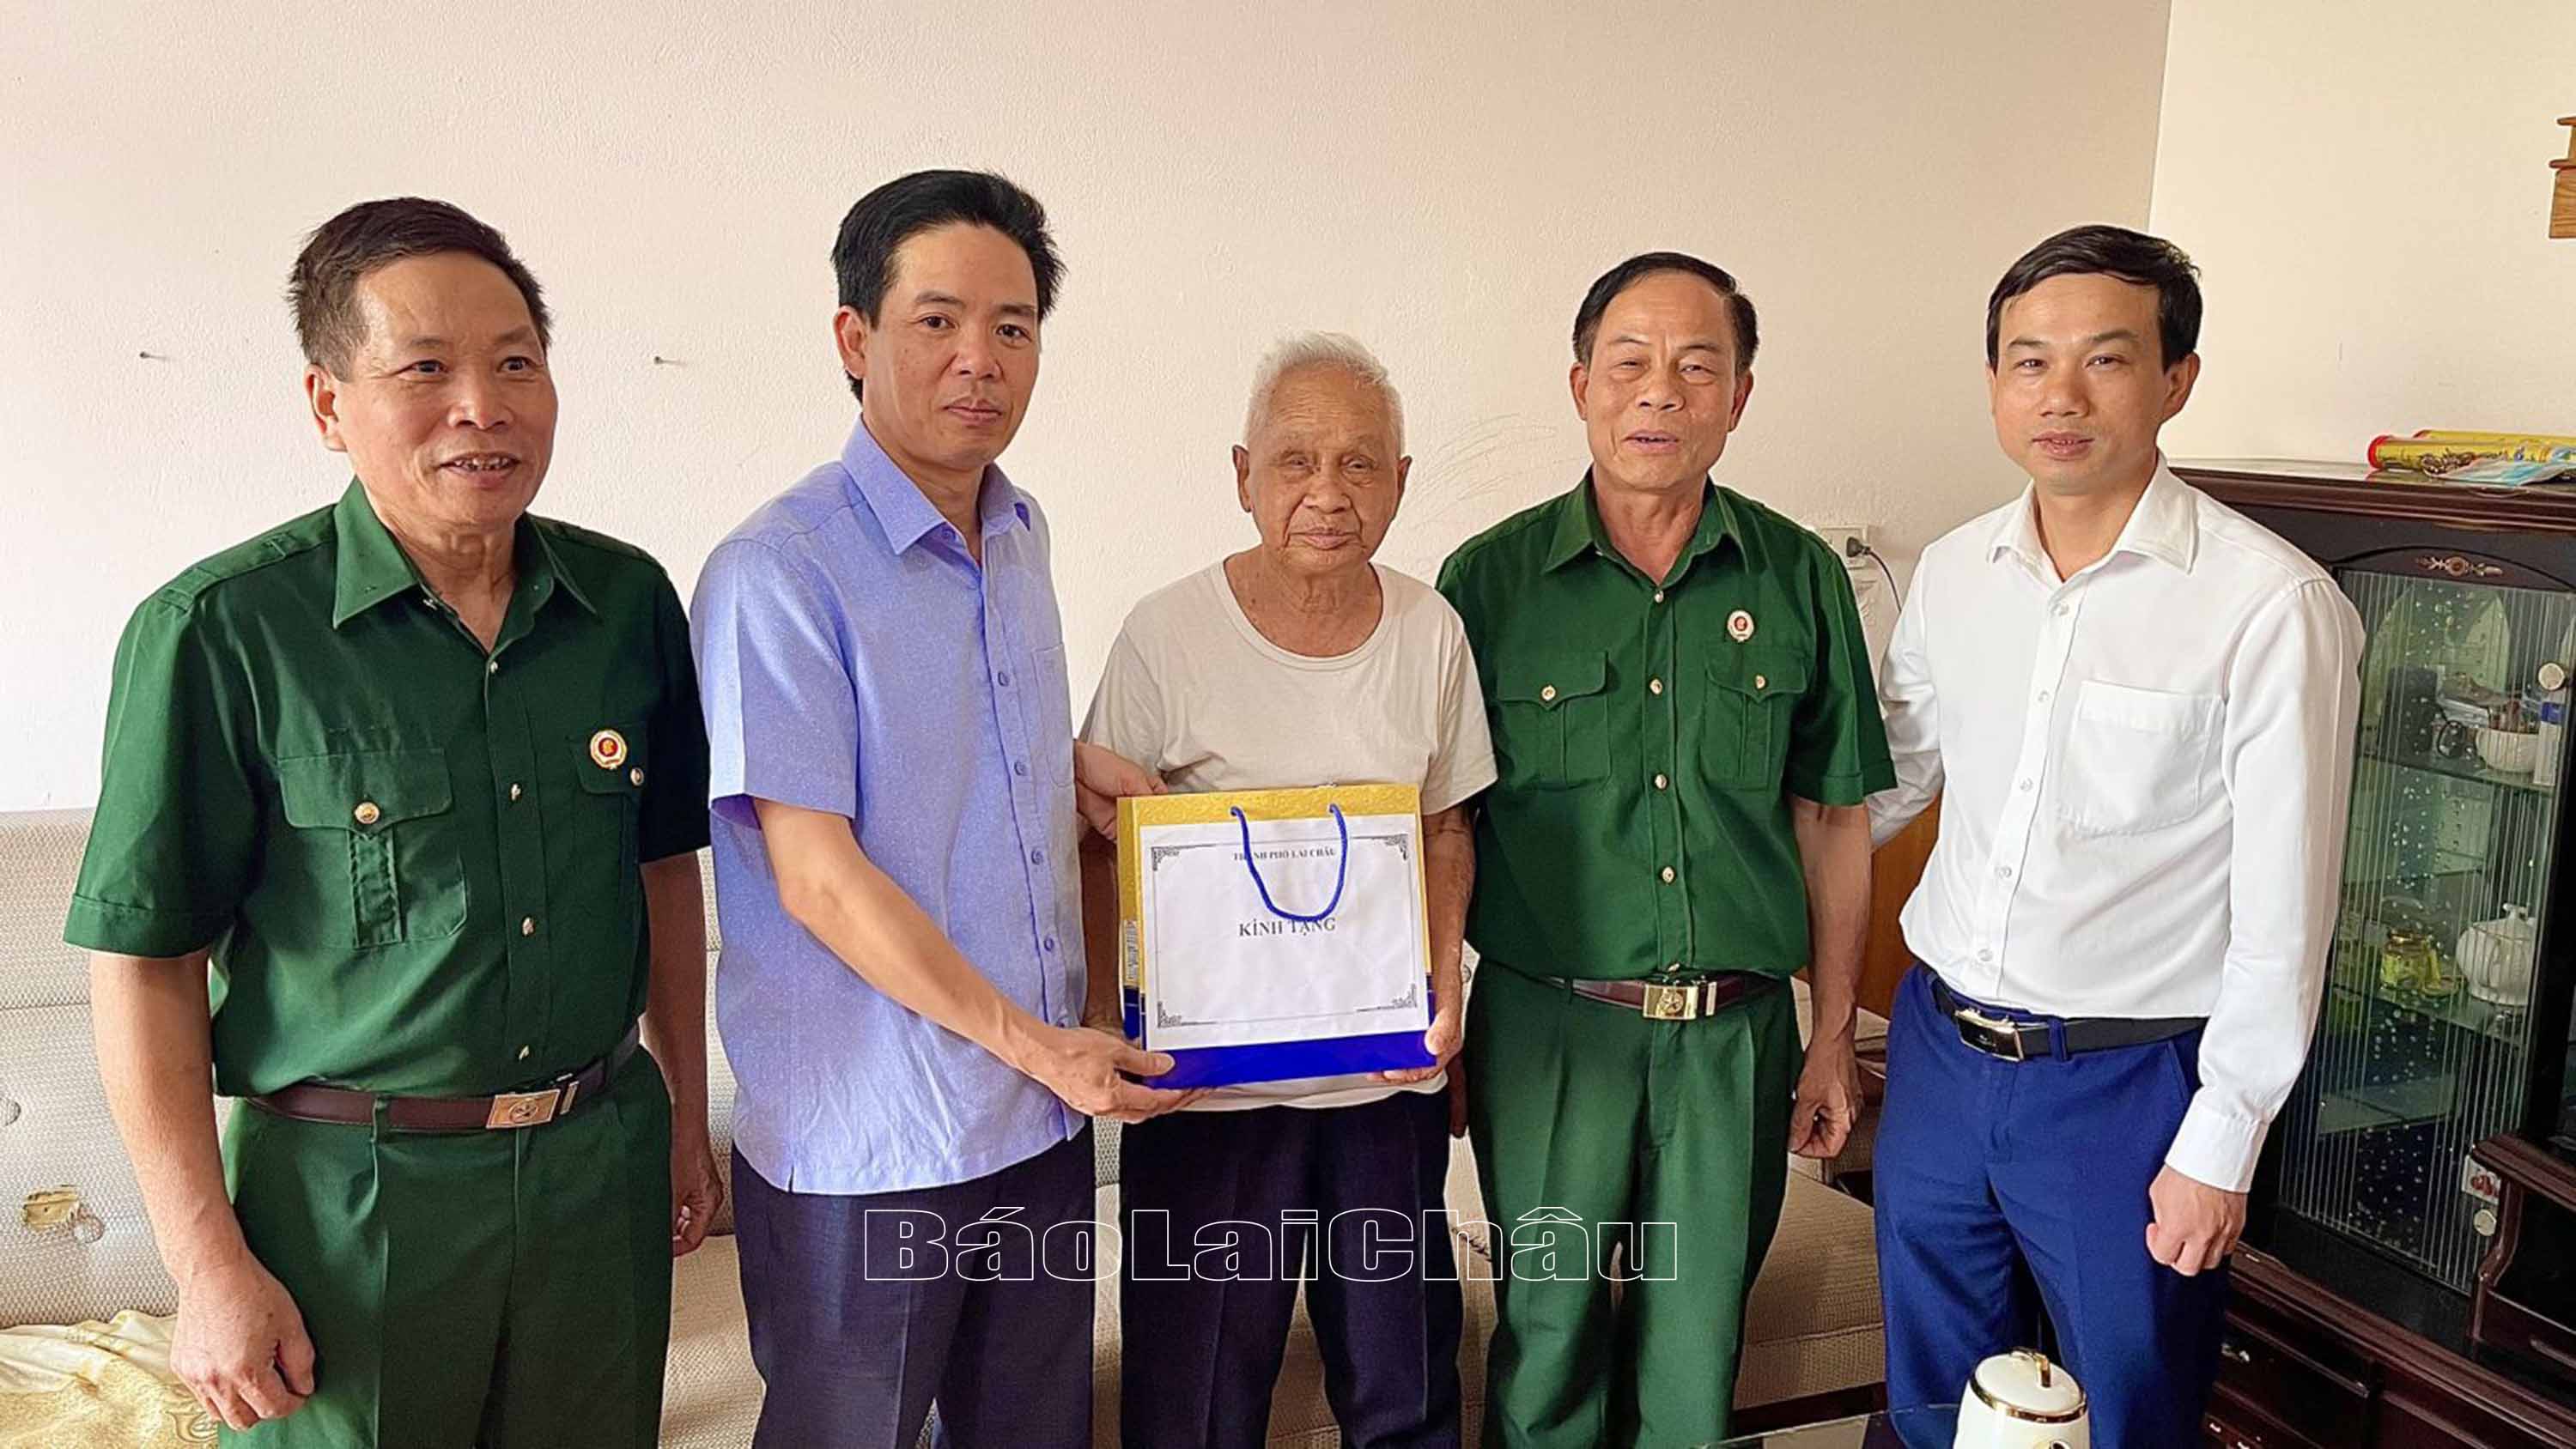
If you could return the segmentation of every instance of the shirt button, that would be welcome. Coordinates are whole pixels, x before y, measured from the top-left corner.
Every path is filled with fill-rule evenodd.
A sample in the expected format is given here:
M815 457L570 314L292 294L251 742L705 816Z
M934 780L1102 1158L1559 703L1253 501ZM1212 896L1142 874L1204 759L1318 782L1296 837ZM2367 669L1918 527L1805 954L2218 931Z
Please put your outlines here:
M1029 859L1032 864L1042 864L1045 858L1043 850L1034 849L1029 852Z
M1757 674L1754 678L1753 682L1757 690L1767 688L1767 679L1764 675Z
M1010 676L1007 671L996 673L995 679L998 686L1007 687L1010 683Z
M1669 782L1666 775L1659 773L1653 777L1654 788L1659 791L1667 790Z
M1660 696L1664 691L1663 681L1658 677L1650 679L1648 686L1651 694Z
M1043 939L1042 946L1044 951L1051 953L1057 950L1057 939L1050 935Z
M1676 872L1672 867L1668 866L1661 870L1660 877L1662 881L1669 884L1676 880Z
M1666 596L1665 591L1659 589L1655 591L1652 597L1654 603L1659 604L1665 601Z
M1999 878L2010 879L2013 874L2013 869L2008 865L1998 867L1996 873Z
M533 917L523 917L520 927L520 932L523 937L533 936L537 928L537 923Z
M2018 782L2017 789L2023 792L2028 792L2034 788L2034 781L2026 778Z
M1028 773L1026 761L1019 761L1014 763L1013 769L1015 776L1026 777Z
M2038 702L2045 703L2051 698L2051 692L2047 690L2042 690L2038 692L2037 698Z
M519 1050L517 1054L519 1060L525 1060L529 1059L532 1053L532 1046L523 1045Z
M645 774L642 768L638 767L630 770L629 775L630 781L633 786L640 787L644 784Z
M487 674L493 675L497 675L499 665L496 658L487 661Z
M1994 957L1991 949L1982 949L1978 952L1977 959L1982 963L1990 963Z
M521 784L514 782L508 788L508 799L514 803L519 801L523 794L523 788Z
M1682 968L1681 963L1676 962L1667 964L1660 969L1666 974L1677 974Z
M1539 698L1544 702L1552 702L1557 696L1557 689L1552 685L1547 685L1542 687Z
M373 826L381 817L380 807L371 800L358 802L353 811L353 817L359 826Z
M2060 605L2056 610L2057 616L2062 618L2070 616L2072 611L2071 605Z

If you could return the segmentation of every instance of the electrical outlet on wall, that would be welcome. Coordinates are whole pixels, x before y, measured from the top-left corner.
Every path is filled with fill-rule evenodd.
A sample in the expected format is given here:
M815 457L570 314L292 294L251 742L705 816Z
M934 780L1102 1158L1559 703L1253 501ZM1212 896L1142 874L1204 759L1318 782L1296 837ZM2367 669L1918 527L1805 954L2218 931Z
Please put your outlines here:
M1865 557L1866 551L1874 546L1874 528L1868 524L1855 525L1819 525L1813 529L1844 562L1847 568L1860 569L1869 567Z

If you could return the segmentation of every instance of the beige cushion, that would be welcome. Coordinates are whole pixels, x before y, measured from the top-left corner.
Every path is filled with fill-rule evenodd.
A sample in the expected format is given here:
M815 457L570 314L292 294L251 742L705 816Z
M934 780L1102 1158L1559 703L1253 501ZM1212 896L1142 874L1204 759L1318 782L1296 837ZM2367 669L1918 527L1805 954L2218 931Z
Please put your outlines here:
M672 1330L666 1377L662 1438L663 1449L736 1449L749 1443L764 1389L752 1365L742 1303L736 1242L731 1236L711 1236L700 1249L676 1263Z
M24 1007L73 1004L87 1000L86 953L62 942L70 898L88 833L90 811L0 812L0 1012Z
M142 1208L140 1192L104 1104L91 1041L86 953L61 941L71 890L87 835L87 811L0 812L0 1326L106 1320L125 1308L165 1314L175 1307L175 1287L163 1269ZM74 1202L67 1213L42 1225L30 1224L26 1208L32 1195L68 1189Z
M1745 1407L1878 1384L1885 1378L1883 1327L1871 1208L1854 1198L1792 1173L1776 1236L1749 1301L1735 1403Z
M0 1010L0 1122L0 1234L0 1326L104 1320L127 1307L163 1315L175 1309L175 1286L162 1267L144 1212L140 1191L108 1116L94 1063L86 1004ZM73 1194L62 1220L31 1226L26 1206L32 1195L60 1189Z

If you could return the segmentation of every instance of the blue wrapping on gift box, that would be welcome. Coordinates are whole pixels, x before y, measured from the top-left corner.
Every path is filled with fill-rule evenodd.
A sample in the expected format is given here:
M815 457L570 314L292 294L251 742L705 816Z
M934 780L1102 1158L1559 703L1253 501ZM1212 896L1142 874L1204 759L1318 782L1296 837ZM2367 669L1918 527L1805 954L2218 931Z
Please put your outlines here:
M1157 1088L1199 1088L1422 1068L1435 1065L1420 1031L1406 1031L1314 1041L1296 1041L1170 1051L1176 1065L1171 1073L1139 1081ZM1141 992L1123 991L1125 1032L1131 1042L1142 1037L1143 1007ZM1429 996L1430 1007L1436 1016L1437 996Z

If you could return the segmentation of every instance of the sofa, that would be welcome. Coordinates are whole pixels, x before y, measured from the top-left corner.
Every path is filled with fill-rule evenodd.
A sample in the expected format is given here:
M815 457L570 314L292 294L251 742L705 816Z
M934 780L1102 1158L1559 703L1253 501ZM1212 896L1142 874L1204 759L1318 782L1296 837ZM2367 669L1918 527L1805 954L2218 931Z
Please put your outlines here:
M0 1211L0 1329L107 1321L124 1310L169 1314L176 1295L153 1244L137 1186L117 1141L95 1076L83 954L60 942L64 911L86 833L86 811L0 812ZM1866 1163L1866 1131L1836 1164L1797 1164L1772 1253L1753 1293L1737 1399L1749 1422L1786 1423L1864 1402L1883 1378L1883 1350L1869 1208L1830 1185L1837 1173ZM731 1449L748 1444L763 1388L750 1362L729 1211L699 1251L678 1263L662 1442L671 1449ZM1461 1363L1469 1443L1483 1417L1485 1339L1492 1325L1493 1237L1482 1218L1471 1153L1459 1143L1448 1179L1468 1311ZM1274 1397L1270 1443L1285 1446L1337 1445L1311 1334L1301 1309ZM1096 1442L1115 1444L1120 1353L1115 1256L1102 1253L1095 1328ZM726 1162L733 1080L711 1026L711 1104L720 1162ZM1116 1131L1105 1123L1098 1140L1098 1220L1117 1222ZM185 1426L173 1421L167 1443L187 1443ZM1884 1025L1865 1017L1865 1037Z

